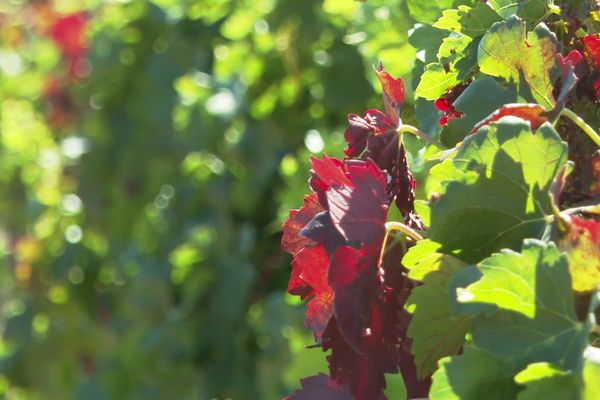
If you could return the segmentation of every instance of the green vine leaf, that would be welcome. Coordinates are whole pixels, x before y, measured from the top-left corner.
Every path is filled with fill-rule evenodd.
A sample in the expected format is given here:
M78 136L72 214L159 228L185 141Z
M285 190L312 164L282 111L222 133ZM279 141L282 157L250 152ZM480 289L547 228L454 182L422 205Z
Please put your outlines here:
M477 3L473 8L466 6L460 6L456 9L444 10L441 17L433 24L434 27L464 34L472 38L475 38L484 35L494 23L502 20L496 12L485 3Z
M466 139L454 159L445 161L430 170L430 183L427 188L431 196L435 193L435 201L430 202L431 215L429 238L441 244L440 252L454 255L468 263L474 263L503 248L518 249L524 237L540 238L546 227L546 216L552 214L548 193L551 183L567 160L567 146L561 140L557 132L547 123L543 125L533 134L527 122L510 116L483 127L475 134Z
M600 364L598 359L596 362L590 360L586 360L584 364L583 373L584 387L582 396L584 400L595 400L600 398L600 385L597 383L600 382Z
M470 37L458 34L452 34L444 39L438 51L437 56L439 60L443 65L447 65L450 71L454 71L458 73L456 78L461 82L466 80L472 73L476 71L477 65L477 52L479 40L474 40Z
M443 10L451 8L455 0L421 1L423 0L407 0L407 4L410 15L417 21L427 23L433 23Z
M517 395L517 400L536 400L540 399L549 400L575 399L579 397L579 386L576 377L570 372L565 371L550 364L545 362L529 364L526 369L520 372L515 377L515 381L519 384L527 387Z
M528 97L547 108L551 108L556 104L552 94L553 84L558 77L559 71L555 56L559 53L559 45L554 34L543 24L538 25L529 35L526 30L526 22L514 15L506 21L494 24L481 40L478 53L478 62L482 73L515 82L519 86L519 91L524 97Z
M415 94L428 100L434 100L444 95L446 91L460 83L457 77L459 72L453 71L446 71L442 65L438 63L432 63L425 66L425 71L421 77L419 84L415 90Z
M406 307L413 315L407 334L413 339L412 348L419 377L423 378L437 369L437 361L443 357L456 354L464 344L465 335L469 329L471 318L464 316L453 316L450 307L450 300L448 288L454 272L463 268L466 264L453 256L437 253L433 250L440 245L425 239L410 249L403 259L403 265L409 269L408 277L423 282L423 285L414 289L407 301Z
M485 306L479 312L473 322L473 343L483 349L510 363L517 372L532 362L547 362L568 370L580 370L582 366L582 353L587 343L589 324L580 323L576 317L567 257L552 242L548 243L533 239L526 239L521 254L508 249L495 254L477 265L482 276L479 280L465 287L456 289L456 297L459 304L481 304ZM466 310L467 314L473 314L472 310Z
M440 368L433 376L433 381L430 393L430 400L479 400L483 399L496 400L514 399L518 391L518 387L513 381L513 374L507 363L496 357L484 351L473 346L467 346L463 354L442 359L439 364Z
M469 44L473 42L473 39L467 36L461 35L452 35L443 39L438 51L437 56L441 63L446 64L453 63L465 56L466 49Z
M507 19L516 14L528 22L537 22L546 17L550 12L554 4L552 0L489 0L488 2L496 12L499 15L504 19Z

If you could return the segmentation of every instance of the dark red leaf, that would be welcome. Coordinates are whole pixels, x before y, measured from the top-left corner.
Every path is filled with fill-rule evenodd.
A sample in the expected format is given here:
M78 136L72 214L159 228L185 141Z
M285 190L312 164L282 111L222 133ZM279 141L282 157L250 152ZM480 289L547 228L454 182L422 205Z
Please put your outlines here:
M423 229L422 223L414 211L414 193L416 184L406 162L404 145L399 145L399 136L394 125L390 125L391 121L382 112L375 110L368 110L364 119L354 115L349 116L350 125L345 135L348 146L345 152L347 159L356 157L363 160L372 159L380 169L386 171L391 178L387 193L389 202L395 200L396 204L404 217L405 223L414 228Z
M350 392L347 385L341 385L324 374L320 374L306 378L300 380L302 388L290 396L287 397L283 400L353 400L354 398Z
M367 246L357 249L347 246L342 247L335 252L332 258L328 276L329 283L335 292L335 313L339 329L346 341L356 352L361 353L364 338L372 334L373 327L369 326L370 320L370 308L379 286L377 281L378 269L378 260L382 242L375 246Z
M401 257L404 247L392 248L393 262L384 253L384 264L380 264L388 206L394 200L410 226L422 229L422 223L414 211L415 181L408 168L404 146L397 131L400 87L403 101L403 86L400 80L395 80L381 68L378 73L384 87L387 115L377 110L368 110L364 118L351 114L345 136L348 145L344 162L327 156L311 159L311 176L309 183L318 202L317 212L291 216L287 243L293 252L296 241L305 247L295 254L289 291L305 298L310 297L305 324L314 330L317 341L325 351L331 350L329 360L331 380L321 377L309 391L306 386L294 398L327 398L332 392L324 387L332 380L343 386L348 385L353 398L359 400L384 400L385 373L396 373L401 370L411 397L425 397L430 384L429 380L419 381L406 332L410 319L403 306L414 284L403 273L398 261Z
M398 266L398 261L403 258L405 251L401 246L387 246L381 265L383 284L383 315L386 316L383 333L384 334L383 351L390 354L395 354L406 388L408 399L428 397L429 388L431 384L431 378L418 379L417 370L411 350L412 340L406 333L411 320L411 315L405 310L404 306L416 283L406 277L404 268Z
M357 399L371 399L381 397L385 386L384 374L401 371L411 398L427 396L430 379L418 380L413 357L410 352L410 339L406 337L406 330L410 321L410 315L402 308L414 284L402 274L398 261L402 257L403 251L402 247L391 248L384 258L383 265L379 265L380 244L356 248L342 247L332 256L328 279L335 292L335 316L330 322L322 337L323 350L333 350L329 359L331 376L341 382L349 382Z
M568 71L569 66L573 66L574 71L578 78L581 78L588 74L588 69L583 56L577 49L573 49L565 58L560 54L557 55L558 64L561 71L561 75L565 75Z
M385 223L387 215L387 199L386 190L387 184L385 175L372 160L363 161L357 160L350 160L345 163L348 178L346 182L339 181L331 185L326 194L331 218L334 224L347 241L362 243L379 243L385 232Z
M311 239L314 243L322 243L329 254L333 254L337 248L345 244L344 238L334 225L332 220L328 211L322 211L315 216L302 230L300 233L301 236Z
M476 124L471 132L473 134L478 131L481 127L485 126L506 116L515 116L530 122L531 128L532 130L536 130L547 120L544 107L538 104L507 104L495 111L483 120Z
M386 386L385 373L397 372L396 360L394 360L394 354L382 353L373 349L366 349L361 355L349 346L339 331L335 318L333 317L323 335L323 351L332 350L328 358L331 378L349 384L355 400L385 399L383 392ZM381 370L380 365L387 367Z
M396 205L404 217L406 225L416 229L423 229L424 227L421 220L416 213L414 207L416 184L416 182L408 166L404 145L402 145L399 150L398 160L396 169L393 175L393 184L391 185L395 191L395 201Z
M352 113L348 116L349 126L345 132L345 138L348 144L344 154L349 158L359 157L367 147L367 140L372 135L383 134L395 128L394 124L385 114L378 110L368 109L364 118Z
M324 210L319 204L316 194L311 194L304 197L304 206L299 209L290 211L288 220L283 225L282 248L286 251L293 255L299 251L304 247L310 245L314 245L310 238L303 237L300 233L304 227L320 212Z
M549 120L553 121L560 115L570 97L572 91L576 86L578 82L588 74L589 70L587 64L579 51L573 50L564 58L559 53L557 56L558 63L561 71L560 82L560 91L555 90L556 102L555 107L544 115Z

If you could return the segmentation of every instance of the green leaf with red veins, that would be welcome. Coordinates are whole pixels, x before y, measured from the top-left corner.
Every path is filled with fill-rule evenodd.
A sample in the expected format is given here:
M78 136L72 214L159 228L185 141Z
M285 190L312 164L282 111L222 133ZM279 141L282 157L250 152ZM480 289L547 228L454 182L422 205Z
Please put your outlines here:
M527 33L525 21L517 17L513 16L506 21L494 24L481 40L478 53L478 61L481 72L493 76L517 83L521 95L526 98L530 97L534 101L549 109L556 104L552 94L555 80L559 77L559 69L556 58L560 48L555 36L544 24L540 24L531 32Z
M574 216L570 216L565 221L568 231L558 242L559 248L567 253L570 261L569 266L574 290L580 292L589 292L600 286L600 222L580 218Z

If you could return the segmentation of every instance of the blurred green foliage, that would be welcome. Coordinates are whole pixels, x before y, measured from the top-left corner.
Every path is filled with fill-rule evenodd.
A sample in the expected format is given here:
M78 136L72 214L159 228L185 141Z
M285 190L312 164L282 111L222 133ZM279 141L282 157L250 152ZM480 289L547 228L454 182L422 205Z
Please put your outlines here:
M380 105L376 78L370 66L382 59L392 75L410 77L416 53L406 37L414 23L408 10L421 7L421 1L288 0L3 0L0 4L0 388L2 399L276 399L298 387L297 379L326 369L322 352L303 348L313 340L302 328L304 307L286 294L290 258L279 250L280 226L289 209L300 206L306 187L309 155L324 152L341 156L346 115ZM80 44L68 26L66 37L52 27L67 16L78 16L82 31ZM435 36L422 35L421 40L435 40ZM408 107L406 119L415 119Z

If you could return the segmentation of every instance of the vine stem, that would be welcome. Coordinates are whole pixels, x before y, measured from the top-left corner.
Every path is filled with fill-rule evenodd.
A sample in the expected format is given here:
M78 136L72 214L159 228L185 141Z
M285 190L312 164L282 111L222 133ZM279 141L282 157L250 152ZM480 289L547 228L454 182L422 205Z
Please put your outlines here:
M600 147L600 137L596 131L591 127L580 117L569 109L565 108L561 111L561 115L567 117L573 122L582 130L593 140L596 145Z
M409 125L401 125L397 128L399 133L410 133L431 144L442 150L446 150L448 148L440 142L428 135L424 132L413 126Z
M396 221L385 222L386 233L386 237L389 232L394 231L399 231L403 233L417 241L425 239L418 232L411 228L406 225Z
M385 222L385 226L386 232L383 241L378 261L378 266L381 266L386 246L388 241L389 235L392 231L399 231L403 233L417 241L423 239L423 236L421 235L413 229L402 223L395 221Z

